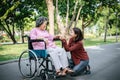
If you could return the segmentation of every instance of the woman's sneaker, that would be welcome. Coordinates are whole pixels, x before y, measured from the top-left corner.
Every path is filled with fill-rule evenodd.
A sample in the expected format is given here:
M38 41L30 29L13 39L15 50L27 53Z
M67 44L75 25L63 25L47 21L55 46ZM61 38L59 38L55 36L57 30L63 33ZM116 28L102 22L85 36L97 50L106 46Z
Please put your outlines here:
M91 74L90 68L89 64L88 66L86 66L85 74Z
M91 74L91 71L90 70L86 70L84 74Z

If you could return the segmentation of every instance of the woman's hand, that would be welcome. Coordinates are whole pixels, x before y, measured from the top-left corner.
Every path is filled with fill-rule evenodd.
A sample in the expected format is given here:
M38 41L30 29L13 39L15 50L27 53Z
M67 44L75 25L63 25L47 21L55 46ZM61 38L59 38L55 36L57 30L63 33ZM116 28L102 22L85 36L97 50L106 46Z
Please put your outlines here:
M44 40L47 45L48 45L48 39L44 38L43 40Z
M47 39L43 37L39 37L36 39L44 40L47 45L48 45L48 39Z
M60 36L55 36L54 39L60 39Z
M61 40L65 39L65 37L61 36L58 38Z

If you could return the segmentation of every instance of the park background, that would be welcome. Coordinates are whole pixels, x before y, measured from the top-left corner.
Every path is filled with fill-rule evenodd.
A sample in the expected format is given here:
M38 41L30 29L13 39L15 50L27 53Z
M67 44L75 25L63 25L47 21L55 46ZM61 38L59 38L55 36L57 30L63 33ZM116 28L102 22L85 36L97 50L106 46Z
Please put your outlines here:
M27 39L25 36L29 35L29 31L33 28L35 27L35 20L40 16L44 16L48 17L49 21L49 26L48 24L47 30L53 35L62 35L67 37L71 28L76 27L80 28L82 30L84 37L84 42L85 46L90 46L99 45L103 44L120 42L120 0L1 0L0 7L0 61L5 61L9 60L18 59L21 52L27 49ZM59 46L60 44L61 43L57 42Z

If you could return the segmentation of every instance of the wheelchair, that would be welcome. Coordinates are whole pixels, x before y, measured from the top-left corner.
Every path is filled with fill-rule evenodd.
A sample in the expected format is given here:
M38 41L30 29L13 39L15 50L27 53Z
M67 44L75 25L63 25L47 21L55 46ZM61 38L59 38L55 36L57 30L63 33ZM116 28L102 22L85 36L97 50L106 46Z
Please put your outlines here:
M27 36L28 40L28 49L22 52L19 58L18 67L19 65L19 70L23 77L27 79L27 78L30 79L30 78L32 79L36 77L37 76L39 76L42 80L46 80L50 79L48 80L53 79L51 80L55 79L56 79L56 73L55 68L51 60L51 58L49 54L47 54L46 48L46 44L44 40L37 40L39 39L35 40L31 40L29 36ZM44 42L45 46L45 49L43 50L34 50L32 46L32 42ZM58 39L53 40L56 41L58 41Z

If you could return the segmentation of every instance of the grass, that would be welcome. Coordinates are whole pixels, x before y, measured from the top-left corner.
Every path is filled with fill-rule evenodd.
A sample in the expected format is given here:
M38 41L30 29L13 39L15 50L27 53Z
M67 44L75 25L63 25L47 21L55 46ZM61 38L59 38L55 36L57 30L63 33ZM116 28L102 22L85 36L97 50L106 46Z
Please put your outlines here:
M7 44L3 45L0 45L0 61L5 61L14 59L18 59L20 55L22 52L23 51L27 49L27 44L11 44L5 45ZM108 42L103 42L103 39L99 38L95 39L85 39L84 42L85 47L88 46L100 45L104 44L115 43L115 39L110 39L106 41ZM59 45L61 45L60 42L57 41L57 43L56 41L57 45L61 46Z
M87 46L94 46L106 44L113 43L117 42L114 40L116 39L109 39L105 42L104 43L103 39L99 38L95 39L88 39L84 40L84 45Z
M22 51L25 51L23 50L27 49L27 44L10 44L8 45L0 45L0 61L12 60L13 59L18 59Z

